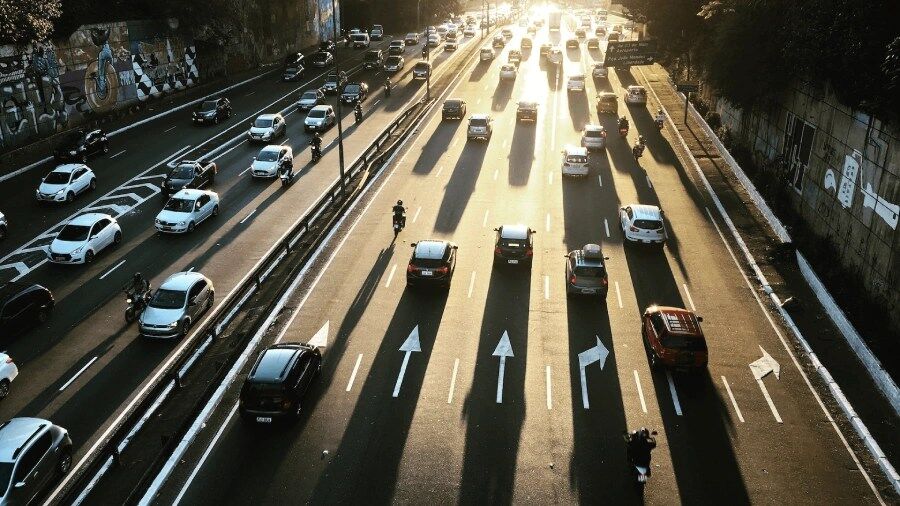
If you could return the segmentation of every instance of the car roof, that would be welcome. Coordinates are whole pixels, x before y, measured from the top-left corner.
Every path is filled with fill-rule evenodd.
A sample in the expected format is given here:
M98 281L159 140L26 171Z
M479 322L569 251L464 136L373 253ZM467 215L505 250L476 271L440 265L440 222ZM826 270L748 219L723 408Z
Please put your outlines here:
M645 89L643 86L635 85L629 85L627 88L628 91L639 91L637 90L645 91Z
M279 115L275 114L262 114L258 116L257 119L261 119L265 120L266 119L273 120Z
M565 148L566 155L581 156L588 156L587 148L578 146L570 145Z
M274 145L267 145L261 149L260 153L269 151L274 152L279 152L283 149L287 147L288 146Z
M197 189L182 189L175 193L171 198L177 198L187 200L195 200L202 195L215 195L215 193L210 191L203 190Z
M59 165L50 172L70 173L73 172L77 169L84 167L84 168L88 168L86 165L78 163L73 163L69 164L63 164Z
M205 278L205 276L198 272L180 272L171 275L160 285L160 289L186 291L190 289L197 281Z
M65 225L74 225L89 226L104 218L107 218L114 221L113 217L107 214L101 213L87 213L77 216L70 221Z
M522 224L512 224L510 225L503 225L500 232L501 238L508 239L526 239L529 231L528 227Z
M586 244L583 248L572 252L578 265L604 266L604 258L601 247L597 244Z
M7 462L14 462L19 455L18 449L24 445L35 433L45 427L50 427L52 423L44 419L25 417L13 418L0 426L0 461Z
M416 243L414 251L414 256L419 259L442 259L446 250L450 246L450 242L439 240L424 240Z
M333 108L329 105L317 105L311 109L311 111L315 110L328 111L332 109Z
M585 131L603 131L604 127L600 125L591 124L587 124L584 128Z
M0 302L4 301L13 296L28 290L33 287L38 285L27 285L16 282L11 281L0 284Z
M669 333L685 335L693 335L699 337L703 336L699 321L694 313L686 309L666 306L651 306L646 310L649 312L657 312L661 315L664 322Z
M659 207L652 205L636 204L632 204L626 207L631 207L635 219L661 220L661 212Z
M306 351L306 348L296 345L276 345L265 350L248 378L252 381L269 382L281 382L288 373L290 365Z
M477 113L476 114L472 114L470 117L470 121L472 119L485 119L485 120L489 119L489 114Z

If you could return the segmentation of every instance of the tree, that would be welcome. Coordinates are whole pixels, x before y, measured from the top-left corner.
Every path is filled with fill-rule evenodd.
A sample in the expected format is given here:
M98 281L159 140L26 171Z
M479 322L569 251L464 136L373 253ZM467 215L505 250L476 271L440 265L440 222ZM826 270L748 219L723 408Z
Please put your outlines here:
M6 44L25 45L46 40L53 30L53 23L61 14L61 7L60 0L0 0L0 44Z

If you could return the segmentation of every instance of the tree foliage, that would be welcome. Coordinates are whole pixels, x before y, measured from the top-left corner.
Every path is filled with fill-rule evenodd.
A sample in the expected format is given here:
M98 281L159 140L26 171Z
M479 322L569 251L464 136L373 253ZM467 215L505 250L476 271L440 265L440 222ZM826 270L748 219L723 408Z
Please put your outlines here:
M0 44L8 44L23 45L46 40L53 30L53 23L61 14L60 0L0 0Z
M342 26L347 29L354 27L364 28L370 27L374 24L382 24L388 32L398 32L416 29L417 16L421 25L427 23L433 24L447 18L452 14L460 14L463 10L460 0L341 0Z

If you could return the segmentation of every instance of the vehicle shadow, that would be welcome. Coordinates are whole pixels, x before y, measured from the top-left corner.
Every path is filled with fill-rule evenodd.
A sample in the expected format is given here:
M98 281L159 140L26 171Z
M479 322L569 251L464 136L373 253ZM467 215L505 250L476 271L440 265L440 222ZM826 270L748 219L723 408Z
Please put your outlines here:
M512 186L524 186L528 184L535 159L535 144L537 124L516 122L513 133L508 160L508 184Z
M345 430L345 434L353 434L354 438L342 438L329 463L329 472L321 475L309 499L312 504L390 504L394 498L400 464L435 340L447 300L447 293L407 289L401 298L375 353L370 371L362 383L356 403ZM399 350L415 327L419 330L421 352L411 353L398 397L391 397L405 354Z
M570 119L572 123L572 128L577 132L581 132L586 124L591 123L591 118L589 105L587 96L586 92L567 92L567 97Z
M494 142L495 140L485 142L475 140L467 141L468 145L463 149L451 174L450 178L445 187L443 197L433 226L436 232L449 234L455 231L471 197L479 175L481 171L490 142Z
M518 452L526 410L524 390L527 353L530 292L530 276L521 274L520 269L509 269L494 267L491 273L481 326L471 388L463 403L462 417L466 426L465 445L459 495L459 504L485 504L500 505L513 503ZM505 360L502 401L498 403L499 358L492 355L505 332L508 336L513 355Z
M494 61L495 60L489 60L485 61L479 60L471 72L468 80L471 82L479 82L483 78L486 73L491 67Z
M570 48L566 47L566 55L568 60L573 62L577 62L581 61L581 53L580 48Z
M495 112L504 111L511 97L515 82L511 81L499 80L494 92L492 99L492 103L491 110Z
M435 168L443 155L447 152L450 145L454 138L463 127L464 120L449 120L442 121L428 139L418 154L412 173L422 176L430 174Z

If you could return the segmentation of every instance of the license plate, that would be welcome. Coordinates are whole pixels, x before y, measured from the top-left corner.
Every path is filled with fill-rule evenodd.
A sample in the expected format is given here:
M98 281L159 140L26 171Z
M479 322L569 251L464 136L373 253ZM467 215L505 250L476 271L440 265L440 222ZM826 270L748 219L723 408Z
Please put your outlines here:
M55 255L52 257L56 260L62 260L65 258L61 255Z
M433 276L433 271L422 270L424 271L420 271L420 275L423 276Z
M594 294L596 293L596 289L582 289L581 292L583 294Z
M518 264L519 262L519 260L515 259L509 259L508 262L510 264Z
M256 417L256 422L261 423L272 423L272 417Z

